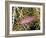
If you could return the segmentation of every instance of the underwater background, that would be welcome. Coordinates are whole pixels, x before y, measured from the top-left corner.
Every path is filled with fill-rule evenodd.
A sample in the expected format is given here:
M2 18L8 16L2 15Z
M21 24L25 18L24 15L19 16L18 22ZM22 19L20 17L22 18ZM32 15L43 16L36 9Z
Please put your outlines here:
M22 31L35 30L40 30L40 8L34 7L12 7L12 22L13 26L12 30L15 31Z

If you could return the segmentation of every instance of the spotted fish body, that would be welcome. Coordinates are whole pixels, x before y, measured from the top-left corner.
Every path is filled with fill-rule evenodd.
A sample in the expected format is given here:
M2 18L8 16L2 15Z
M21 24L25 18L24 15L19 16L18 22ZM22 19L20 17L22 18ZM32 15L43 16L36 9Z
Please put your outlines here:
M20 24L24 24L31 23L35 18L35 16L27 16L25 17L20 20Z

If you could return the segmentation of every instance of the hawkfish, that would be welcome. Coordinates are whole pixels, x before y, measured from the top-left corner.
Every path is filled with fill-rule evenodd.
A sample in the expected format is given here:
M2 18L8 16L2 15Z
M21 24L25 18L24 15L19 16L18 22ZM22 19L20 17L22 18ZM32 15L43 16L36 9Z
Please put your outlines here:
M26 24L30 23L37 18L34 16L25 16L25 17L20 19L19 23L22 24Z

